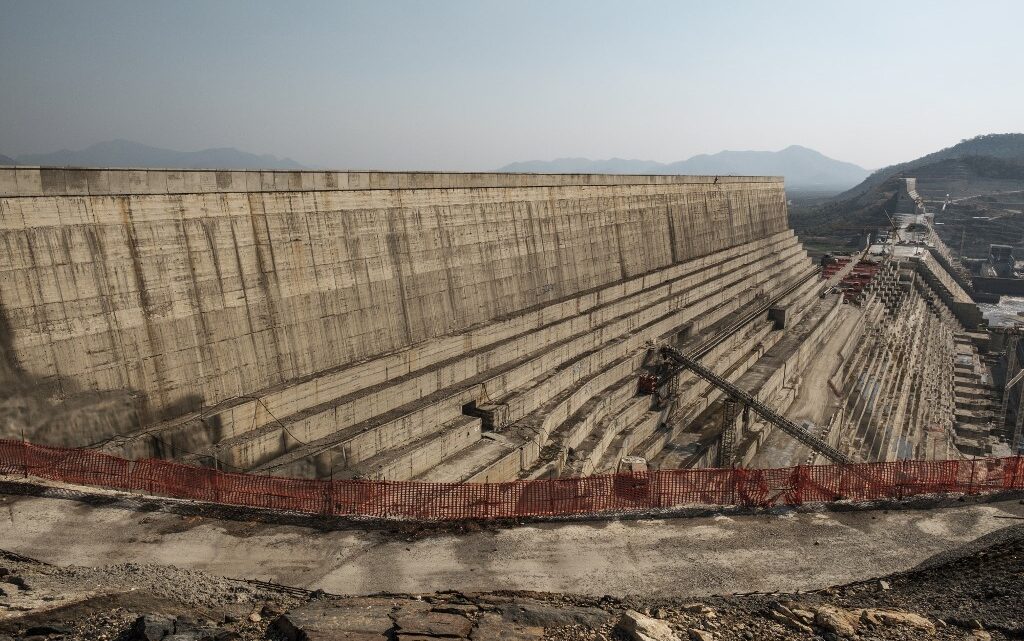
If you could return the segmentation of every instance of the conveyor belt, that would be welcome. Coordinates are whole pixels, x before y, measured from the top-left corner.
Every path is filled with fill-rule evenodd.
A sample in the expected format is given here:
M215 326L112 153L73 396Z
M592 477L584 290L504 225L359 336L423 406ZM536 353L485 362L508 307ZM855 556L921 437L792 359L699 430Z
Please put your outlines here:
M749 394L700 364L696 359L668 346L662 346L661 353L677 363L682 367L690 370L749 407L765 419L802 443L836 463L849 463L853 461L822 440L778 413Z

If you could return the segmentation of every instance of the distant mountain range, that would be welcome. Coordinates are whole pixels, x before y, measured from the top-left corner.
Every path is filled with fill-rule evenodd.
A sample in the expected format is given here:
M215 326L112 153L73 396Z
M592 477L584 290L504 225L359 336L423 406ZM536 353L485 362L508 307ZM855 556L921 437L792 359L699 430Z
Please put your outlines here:
M216 148L190 152L184 152L155 147L127 140L114 140L95 144L81 150L62 150L50 153L20 155L13 159L0 155L0 164L52 166L113 167L176 168L189 169L307 169L302 164L288 158L281 158L271 155L258 155L232 148Z
M606 160L592 160L584 158L563 158L551 161L530 161L512 163L496 170L502 172L531 173L586 173L724 175L779 175L784 177L789 188L840 191L858 184L870 174L868 170L851 163L835 160L809 148L793 145L779 151L724 151L714 154L701 154L685 160L671 163L614 158Z
M811 149L794 145L779 151L724 151L714 154L701 154L685 160L670 163L616 158L604 160L592 160L584 158L563 158L551 161L532 161L511 163L497 170L501 172L545 173L681 174L702 175L762 175L783 176L789 189L839 192L849 189L867 178L870 172L854 164L833 159ZM291 159L250 153L233 148L218 148L187 152L165 149L125 140L113 140L95 144L80 150L62 150L50 153L20 155L13 158L0 155L0 164L52 166L183 168L252 169L275 169L296 170L309 168Z

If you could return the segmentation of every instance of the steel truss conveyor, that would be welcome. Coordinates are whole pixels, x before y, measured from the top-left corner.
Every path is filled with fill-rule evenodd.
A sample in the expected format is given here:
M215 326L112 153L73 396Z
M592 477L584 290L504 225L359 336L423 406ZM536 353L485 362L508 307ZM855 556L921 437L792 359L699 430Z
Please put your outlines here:
M836 463L853 463L851 459L805 429L780 414L754 397L703 366L697 360L686 355L679 350L664 345L660 350L662 355L680 365L675 371L669 373L668 377L672 378L682 370L688 369L725 392L730 397L750 408L764 419L826 458Z

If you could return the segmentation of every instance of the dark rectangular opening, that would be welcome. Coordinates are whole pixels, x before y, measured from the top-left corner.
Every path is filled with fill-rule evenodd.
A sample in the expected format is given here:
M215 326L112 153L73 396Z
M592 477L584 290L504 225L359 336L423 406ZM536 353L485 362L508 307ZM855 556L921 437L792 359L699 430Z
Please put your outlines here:
M676 333L675 340L677 348L682 348L689 339L692 338L694 328L692 323L686 325Z

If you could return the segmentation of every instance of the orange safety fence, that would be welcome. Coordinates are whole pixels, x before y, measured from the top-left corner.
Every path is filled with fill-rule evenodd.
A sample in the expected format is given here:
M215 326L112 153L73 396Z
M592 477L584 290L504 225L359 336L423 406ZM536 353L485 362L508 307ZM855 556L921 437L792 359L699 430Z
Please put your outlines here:
M0 474L28 476L75 484L229 505L330 515L440 521L637 512L697 505L764 507L845 500L852 501L896 500L919 495L954 493L976 494L1024 488L1024 457L1016 457L934 461L921 460L765 469L681 469L568 478L521 480L496 483L434 483L407 481L335 480L295 479L263 475L226 472L159 459L131 461L91 450L41 446L21 441L0 440Z

